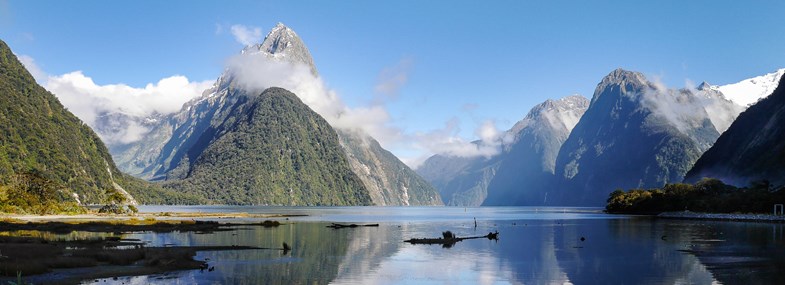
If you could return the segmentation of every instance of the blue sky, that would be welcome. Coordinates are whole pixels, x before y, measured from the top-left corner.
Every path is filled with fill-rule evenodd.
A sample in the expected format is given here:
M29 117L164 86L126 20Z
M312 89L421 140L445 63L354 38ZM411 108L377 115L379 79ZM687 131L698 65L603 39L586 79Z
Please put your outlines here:
M229 29L234 25L260 28L263 35L279 21L294 29L309 48L324 82L350 106L369 105L377 96L376 87L391 73L398 74L397 91L383 103L390 117L386 124L402 133L411 135L442 131L467 141L479 138L475 130L489 122L501 131L523 118L531 107L550 98L558 98L577 93L590 98L601 77L618 67L642 72L672 87L683 87L686 81L728 84L785 67L785 27L780 22L785 13L785 1L6 1L0 0L0 38L8 43L17 55L28 56L46 75L60 75L79 70L98 85L123 84L138 88L178 74L193 82L212 81L222 72L227 59L242 49ZM406 160L416 160L434 151L399 141L383 141L384 145ZM455 129L444 130L447 122L458 122Z

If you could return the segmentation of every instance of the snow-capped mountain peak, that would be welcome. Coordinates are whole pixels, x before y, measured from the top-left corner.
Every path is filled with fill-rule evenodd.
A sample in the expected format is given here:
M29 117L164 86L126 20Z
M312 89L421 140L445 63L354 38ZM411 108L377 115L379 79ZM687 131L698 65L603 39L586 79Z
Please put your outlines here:
M726 98L739 105L747 107L766 97L772 93L778 85L780 79L785 73L785 67L775 72L744 80L736 83L719 86L712 86L722 92Z

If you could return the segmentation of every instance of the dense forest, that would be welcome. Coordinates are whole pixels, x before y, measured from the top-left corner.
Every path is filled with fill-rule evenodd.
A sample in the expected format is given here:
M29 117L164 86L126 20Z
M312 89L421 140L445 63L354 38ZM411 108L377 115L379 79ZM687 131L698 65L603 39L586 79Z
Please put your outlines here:
M236 205L299 205L303 206L324 205L371 205L372 201L361 180L352 171L345 155L340 147L337 134L327 122L303 103L295 94L280 88L268 88L264 92L254 95L244 94L233 106L228 106L232 111L202 134L197 143L188 150L188 154L169 175L182 178L169 179L162 184L168 190L200 197L213 203Z
M771 213L774 204L780 204L785 203L785 187L781 186L775 187L766 180L754 182L749 186L741 188L726 184L717 179L705 178L694 184L686 184L682 183L668 184L661 188L647 189L632 189L625 192L620 189L611 193L607 201L606 212L611 213L644 214L655 214L672 211L684 211L720 213Z

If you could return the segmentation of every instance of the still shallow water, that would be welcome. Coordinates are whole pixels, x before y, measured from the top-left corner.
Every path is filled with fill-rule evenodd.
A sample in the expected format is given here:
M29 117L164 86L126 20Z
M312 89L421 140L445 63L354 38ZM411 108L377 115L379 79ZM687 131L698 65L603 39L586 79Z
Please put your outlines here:
M294 249L286 254L272 250L200 252L195 259L208 260L214 271L183 271L160 275L98 280L100 284L357 284L709 284L785 284L785 245L782 224L667 220L602 214L598 209L578 208L491 207L473 208L439 207L346 207L311 208L287 207L143 207L141 211L232 212L289 214L304 214L309 216L291 218L278 228L249 227L234 231L203 234L191 233L148 233L132 234L127 238L138 238L153 245L241 245L279 248L284 241ZM459 236L476 236L499 230L499 241L483 239L465 240L448 249L437 245L413 245L402 242L408 238L438 237L447 229ZM337 229L325 228L330 222L353 223L379 223L380 227L368 227Z

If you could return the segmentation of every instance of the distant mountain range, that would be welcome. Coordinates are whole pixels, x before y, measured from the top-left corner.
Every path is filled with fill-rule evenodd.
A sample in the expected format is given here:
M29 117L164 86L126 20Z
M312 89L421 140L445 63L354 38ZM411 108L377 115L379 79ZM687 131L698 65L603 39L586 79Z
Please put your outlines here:
M765 98L777 83L785 70L723 86L714 86L705 82L694 88L668 89L649 81L640 73L617 69L600 81L590 102L582 104L574 97L571 104L561 104L558 114L572 114L575 120L565 119L556 115L538 115L545 106L553 106L555 102L547 102L534 108L524 119L507 132L517 138L516 143L505 145L499 155L491 157L454 157L435 154L416 170L438 189L446 203L452 205L566 205L599 206L603 204L609 193L616 189L659 187L666 183L680 182L696 161L734 121L749 103ZM566 127L554 128L547 122L560 122ZM574 106L578 108L569 109L562 106Z
M500 153L491 157L461 157L441 155L435 155L426 160L417 171L437 188L448 205L465 206L539 204L544 196L544 187L548 185L554 173L554 165L559 149L588 106L588 100L581 96L575 95L556 100L549 100L532 108L525 118L517 123L500 138Z
M184 104L178 112L144 117L106 112L98 115L93 129L107 136L133 125L150 129L141 140L130 143L115 141L107 149L94 132L61 105L55 97L37 84L4 43L0 41L0 95L7 97L0 102L0 206L8 204L9 189L18 189L24 179L46 184L50 201L89 204L105 203L120 196L128 202L135 203L129 192L145 203L202 203L276 205L540 205L601 206L614 189L649 188L682 181L694 182L704 177L713 177L738 186L765 179L775 185L785 185L785 143L781 143L785 103L780 86L785 69L720 87L704 82L698 86L671 90L647 79L643 74L617 68L601 80L590 100L578 95L547 101L532 108L525 117L491 143L499 152L489 156L432 155L414 172L363 130L333 126L308 103L309 95L275 87L275 79L263 84L240 79L245 71L228 68L203 95ZM300 70L318 79L318 72L307 47L294 31L279 23L260 44L244 47L238 60L263 59ZM154 185L122 174L120 170L141 178L161 182ZM487 142L475 141L476 147L488 147Z

